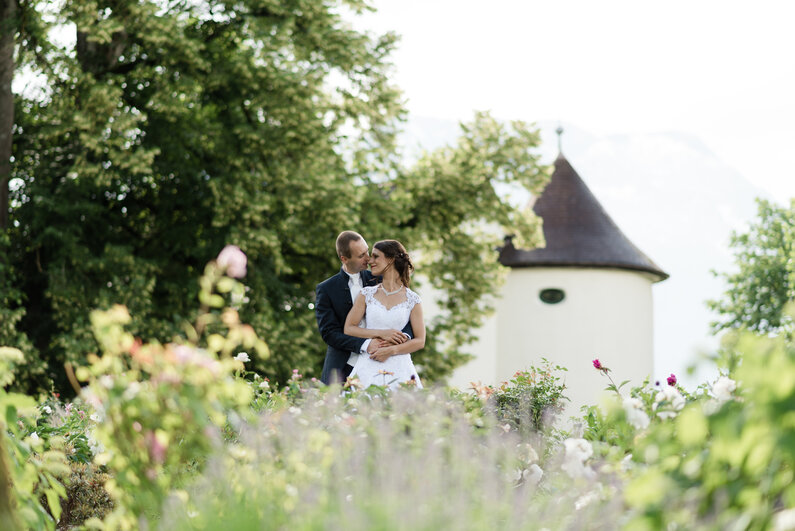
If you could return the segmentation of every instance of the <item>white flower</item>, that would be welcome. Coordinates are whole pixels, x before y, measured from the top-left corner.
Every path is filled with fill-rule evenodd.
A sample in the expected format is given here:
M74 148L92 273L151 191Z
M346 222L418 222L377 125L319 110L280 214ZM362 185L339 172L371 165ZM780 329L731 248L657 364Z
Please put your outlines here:
M133 399L140 392L142 385L137 381L132 381L125 390L122 395L123 399L128 401Z
M243 363L251 361L249 356L247 352L241 352L235 356L234 359L238 361Z
M733 397L733 393L736 389L736 382L728 377L720 376L712 386L712 391L716 399L721 403L731 400Z
M590 443L586 440L569 438L564 441L565 453L564 458L564 462L561 467L571 478L585 477L590 478L595 475L594 471L585 465L585 461L593 455L593 449Z
M225 269L227 275L234 278L243 278L246 274L246 269L247 259L245 254L237 246L231 245L227 245L219 254L216 260L218 266Z
M265 389L269 389L269 384L268 380L264 380L259 384L259 388Z
M525 477L528 484L534 485L538 485L541 480L543 476L543 470L536 464L532 464L529 468Z
M105 448L103 444L97 440L90 434L88 438L88 443L89 449L94 456L104 452Z
M596 491L591 491L578 498L575 502L575 510L579 510L599 499L599 495Z
M576 459L583 462L593 455L593 449L591 443L584 439L577 439L569 438L564 441L566 459Z
M627 420L631 425L637 429L644 429L649 426L650 420L643 408L643 404L640 399L632 397L626 397L623 401L623 406L626 414Z
M52 413L52 410L50 406L46 405L44 405L42 409L44 412L44 413L48 414L48 415Z
M685 406L685 399L677 389L673 386L664 386L657 394L654 401L653 408L655 411L661 404L666 403L666 409L657 413L660 418L671 418L676 416L676 411L680 411Z
M94 422L99 423L100 421L100 416L96 413L91 413L93 414L89 415L89 419L93 421Z
M35 432L34 432L29 435L30 439L35 442L39 441L40 439L37 433Z
M774 515L773 520L773 529L776 531L791 531L795 530L795 507L790 509L782 510Z

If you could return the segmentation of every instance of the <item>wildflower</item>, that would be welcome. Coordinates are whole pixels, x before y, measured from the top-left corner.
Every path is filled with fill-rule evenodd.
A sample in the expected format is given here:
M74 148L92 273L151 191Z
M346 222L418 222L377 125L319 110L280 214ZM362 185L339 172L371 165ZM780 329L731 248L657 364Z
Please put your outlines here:
M380 370L379 369L378 374L385 375L394 375L394 372L392 372L384 370Z
M496 391L490 386L485 385L480 382L470 382L470 389L474 390L475 394L482 400L486 400Z
M130 400L134 399L141 390L142 386L139 381L132 381L127 387L121 396L126 400Z
M650 424L650 419L644 410L642 401L637 398L632 397L628 397L623 399L623 406L626 414L627 420L632 426L638 429L645 429Z
M92 434L88 434L88 443L89 449L94 456L104 452L105 448L103 444L99 441L94 438Z
M30 439L35 442L39 441L40 439L37 433L36 432L32 432L30 435Z
M671 418L676 416L676 411L680 411L685 406L685 399L677 389L672 386L668 386L661 389L654 398L653 410L657 410L658 406L663 404L667 404L670 406L666 410L658 412L657 415L661 418Z
M94 422L100 422L100 418L98 414L94 413L93 412L90 416L89 414L89 419L93 421Z
M168 445L168 440L166 434L160 430L155 431L157 432L149 431L145 433L145 440L148 447L150 456L154 462L159 464L164 462Z
M65 408L65 412L68 414L70 414L73 408L73 403L69 402L71 403L66 404Z
M712 392L720 404L732 399L733 393L736 389L736 382L733 380L725 376L720 376L712 386Z
M593 449L590 443L586 440L569 438L564 441L565 452L564 457L564 462L561 467L571 478L586 477L590 478L594 476L594 471L585 465L585 461L593 455Z
M575 510L579 510L585 507L595 501L599 500L599 495L596 491L591 491L579 497L575 502Z
M776 513L773 518L773 530L778 531L791 530L795 529L795 508L782 510Z
M241 352L234 357L235 360L243 363L251 361L249 356L247 352Z
M259 384L259 388L267 390L269 389L269 380L266 378Z
M610 370L599 361L598 357L597 359L592 360L592 363L595 369L606 372Z
M666 379L669 386L676 386L677 382L677 378L676 378L675 374L671 373L669 377Z
M52 413L52 410L50 406L46 405L45 404L42 408L42 409L44 412L44 413L48 414L48 415Z
M529 473L525 477L526 483L533 485L538 485L543 477L543 470L536 464L531 464L527 472Z
M241 251L239 247L232 245L227 245L219 254L216 260L219 267L223 268L228 276L235 278L243 278L246 274L246 269L247 259L245 254Z
M360 380L356 377L348 377L344 385L344 389L350 389L354 390L363 388L363 385Z

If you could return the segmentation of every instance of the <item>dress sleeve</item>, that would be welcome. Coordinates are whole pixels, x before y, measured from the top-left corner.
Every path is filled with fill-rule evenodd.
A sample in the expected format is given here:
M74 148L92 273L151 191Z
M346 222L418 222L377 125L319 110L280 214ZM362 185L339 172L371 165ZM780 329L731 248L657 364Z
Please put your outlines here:
M371 303L375 293L377 290L378 286L366 286L368 287L363 287L360 293L365 296L365 303Z
M422 302L420 296L415 292L407 288L407 299L411 304L412 307Z

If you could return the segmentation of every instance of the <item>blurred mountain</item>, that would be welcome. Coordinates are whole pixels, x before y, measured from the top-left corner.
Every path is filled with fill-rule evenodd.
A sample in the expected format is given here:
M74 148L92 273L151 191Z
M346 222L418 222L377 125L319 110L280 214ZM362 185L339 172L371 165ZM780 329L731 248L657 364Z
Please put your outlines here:
M696 361L699 353L713 351L719 342L709 331L709 323L716 317L707 309L705 301L720 297L725 288L722 281L711 274L711 270L724 272L732 269L732 257L728 244L731 231L744 229L756 214L755 198L767 195L713 154L698 138L679 132L648 133L627 135L594 135L571 124L563 123L562 152L626 236L659 266L670 274L670 278L655 285L655 378L663 378L673 372L690 388L714 376L715 370L703 365L693 376L686 376L686 368ZM401 142L409 159L417 156L421 149L431 150L454 142L460 132L455 121L412 116L406 124ZM557 123L540 122L543 161L551 163L558 154ZM619 369L615 377L621 378Z

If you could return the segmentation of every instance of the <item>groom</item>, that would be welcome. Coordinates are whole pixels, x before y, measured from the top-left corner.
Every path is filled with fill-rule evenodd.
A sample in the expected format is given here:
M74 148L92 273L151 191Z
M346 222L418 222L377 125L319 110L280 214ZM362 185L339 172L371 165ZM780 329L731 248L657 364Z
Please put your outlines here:
M328 346L321 376L322 383L344 382L350 374L359 355L375 352L379 342L343 334L344 323L354 301L363 287L379 284L381 277L374 277L367 269L370 257L367 243L362 236L353 231L343 231L336 239L336 251L342 263L341 272L317 285L315 311L320 334ZM403 331L407 336L412 337L410 323Z

